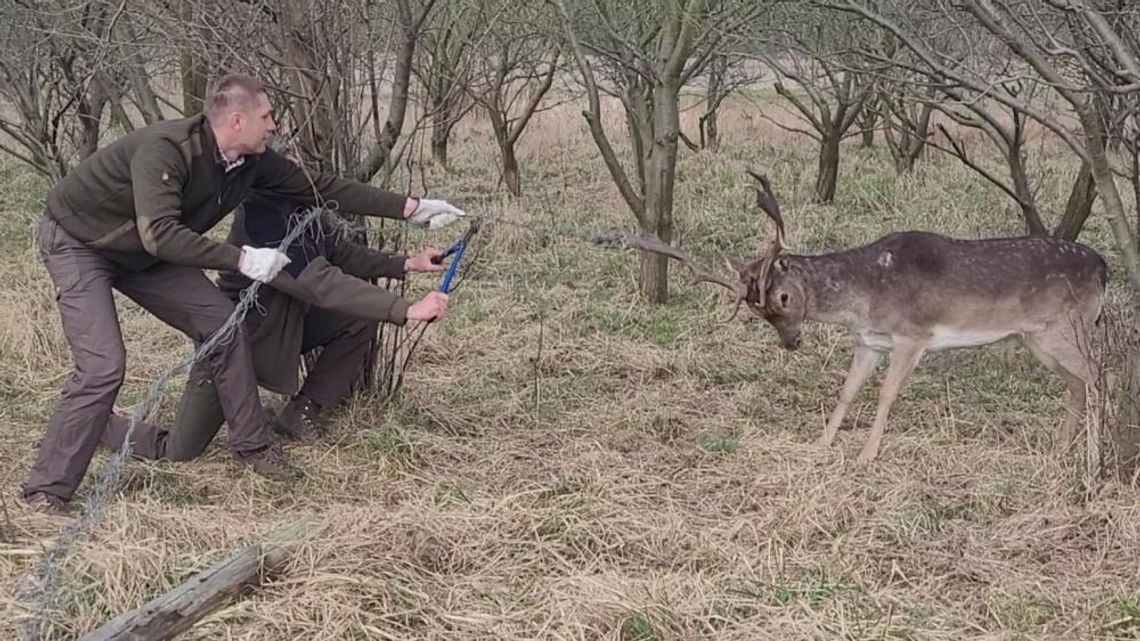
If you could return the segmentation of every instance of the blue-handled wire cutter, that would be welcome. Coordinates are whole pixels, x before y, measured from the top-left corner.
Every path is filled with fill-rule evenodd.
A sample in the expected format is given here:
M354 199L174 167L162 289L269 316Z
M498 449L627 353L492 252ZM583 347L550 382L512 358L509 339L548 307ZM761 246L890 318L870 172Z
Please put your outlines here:
M439 264L449 256L454 256L443 278L439 291L446 294L450 293L452 282L467 246L470 240L479 229L483 220L483 216L477 216L472 220L463 236L441 255L432 259L432 263Z

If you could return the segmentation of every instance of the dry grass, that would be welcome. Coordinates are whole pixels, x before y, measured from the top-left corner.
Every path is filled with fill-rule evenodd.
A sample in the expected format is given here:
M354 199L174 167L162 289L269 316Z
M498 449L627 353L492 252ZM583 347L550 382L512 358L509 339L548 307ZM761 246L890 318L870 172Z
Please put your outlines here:
M830 328L812 327L800 353L782 352L768 328L752 321L712 328L724 311L721 293L676 279L671 303L651 310L636 298L635 257L570 240L547 242L517 226L496 225L480 238L477 264L454 298L453 316L426 335L403 396L385 405L365 393L337 412L331 437L320 445L290 448L308 476L291 486L275 486L229 464L220 438L202 460L178 465L131 463L119 496L68 561L63 576L66 609L56 617L56 639L75 635L150 598L282 523L309 518L321 523L281 579L203 621L186 639L294 639L1099 639L1140 637L1139 503L1133 490L1111 486L1089 493L1076 460L1051 453L1050 434L1062 417L1063 386L1024 354L1009 366L983 350L927 357L895 409L880 459L867 470L853 464L873 407L872 386L852 411L857 425L828 450L814 444L851 354L845 337ZM901 228L928 228L972 236L1017 233L1018 225L1001 195L951 160L934 155L914 176L895 178L883 151L847 150L835 205L809 204L815 157L808 143L755 116L756 101L739 101L724 117L725 149L717 155L682 153L677 201L679 236L698 253L720 248L748 254L759 247L760 217L751 207L744 167L767 169L784 203L792 245L808 251L839 247ZM6 165L0 324L0 483L8 510L35 453L43 424L69 366L48 282L28 236L44 185ZM628 218L575 109L570 106L537 118L522 147L525 199L513 203L492 192L494 147L486 123L474 118L456 133L454 177L432 171L428 191L521 225L619 226ZM130 371L123 395L125 405L188 346L172 331L125 303L122 311ZM10 638L21 614L11 595L51 530L23 516L0 521L1 630ZM1055 149L1046 149L1044 201L1057 210L1076 167ZM1098 212L1087 239L1112 259L1114 253ZM179 388L173 384L158 418L168 419ZM417 293L436 282L420 278Z

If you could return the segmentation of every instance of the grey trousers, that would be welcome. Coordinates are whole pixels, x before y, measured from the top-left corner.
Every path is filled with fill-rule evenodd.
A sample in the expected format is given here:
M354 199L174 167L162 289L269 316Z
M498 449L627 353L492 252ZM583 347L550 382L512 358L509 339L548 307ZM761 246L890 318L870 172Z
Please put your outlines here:
M377 322L357 319L319 308L312 308L305 317L302 351L306 353L317 347L323 348L299 393L314 401L323 408L333 407L350 393L352 384L368 357L371 338L376 334ZM168 429L138 420L131 434L131 451L133 456L145 459L183 461L194 459L204 452L225 421L219 401L217 387L207 368L197 367L191 370L178 407L174 424ZM130 426L130 417L112 415L103 436L102 444L115 451L120 449ZM253 350L274 350L280 347L265 341L253 345Z
M128 271L74 238L46 215L40 224L39 251L57 291L57 302L63 329L75 364L48 424L36 461L32 466L23 489L25 496L42 491L69 501L77 489L106 428L125 373L126 355L111 289L115 289L199 344L225 323L235 304L197 268L163 262L140 272ZM228 340L220 342L202 362L222 391L218 398L222 412L230 422L230 449L236 453L252 453L269 445L271 440L259 397L249 344L239 326Z

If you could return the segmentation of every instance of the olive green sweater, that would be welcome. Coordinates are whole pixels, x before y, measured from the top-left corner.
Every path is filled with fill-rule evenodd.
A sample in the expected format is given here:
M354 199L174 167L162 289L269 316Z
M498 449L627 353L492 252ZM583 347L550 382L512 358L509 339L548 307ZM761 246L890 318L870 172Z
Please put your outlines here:
M406 197L365 184L331 175L307 176L300 168L272 150L244 157L243 163L229 170L205 116L163 121L131 132L86 158L47 194L46 211L68 233L129 269L142 270L160 260L215 270L236 269L241 248L203 236L255 189L312 205L318 199L335 202L340 211L402 220Z

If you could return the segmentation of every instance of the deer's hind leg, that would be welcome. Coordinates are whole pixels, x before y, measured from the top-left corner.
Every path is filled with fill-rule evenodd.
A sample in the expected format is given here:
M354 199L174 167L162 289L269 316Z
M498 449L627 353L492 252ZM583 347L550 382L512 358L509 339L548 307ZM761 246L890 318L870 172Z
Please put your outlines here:
M1053 327L1044 331L1026 335L1023 341L1031 353L1048 368L1060 376L1066 384L1070 391L1066 418L1057 432L1055 446L1062 451L1069 448L1072 444L1085 410L1087 387L1092 381L1092 368L1085 355L1087 351L1080 333L1070 328Z

